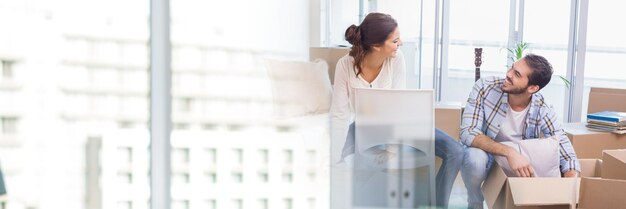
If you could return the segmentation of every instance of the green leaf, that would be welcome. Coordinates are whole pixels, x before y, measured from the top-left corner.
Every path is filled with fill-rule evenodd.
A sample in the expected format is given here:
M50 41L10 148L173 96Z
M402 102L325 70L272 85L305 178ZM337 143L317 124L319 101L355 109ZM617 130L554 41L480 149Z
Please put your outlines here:
M569 90L571 83L568 79L567 79L562 76L559 75L560 79L565 83L567 89L568 88Z

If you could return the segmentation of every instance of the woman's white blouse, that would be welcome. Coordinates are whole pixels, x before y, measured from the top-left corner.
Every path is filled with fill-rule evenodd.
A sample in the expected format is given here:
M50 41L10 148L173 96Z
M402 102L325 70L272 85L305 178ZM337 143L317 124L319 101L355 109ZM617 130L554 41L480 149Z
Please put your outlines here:
M363 79L360 75L356 76L357 69L354 66L354 57L346 55L338 60L335 71L334 83L330 113L331 135L331 154L333 162L339 162L343 145L346 139L349 124L354 121L354 96L355 88L371 88L394 89L402 89L406 88L406 66L402 52L398 50L396 56L385 59L380 72L376 78L370 83ZM340 144L340 146L332 146L334 145Z

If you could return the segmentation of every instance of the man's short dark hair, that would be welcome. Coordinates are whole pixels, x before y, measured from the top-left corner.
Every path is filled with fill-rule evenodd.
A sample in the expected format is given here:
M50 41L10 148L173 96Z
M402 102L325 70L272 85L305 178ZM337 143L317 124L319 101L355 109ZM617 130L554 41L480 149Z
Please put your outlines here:
M552 66L543 56L532 54L528 54L523 58L527 65L531 68L532 72L529 76L529 80L528 85L538 85L540 90L544 87L550 82L553 72Z

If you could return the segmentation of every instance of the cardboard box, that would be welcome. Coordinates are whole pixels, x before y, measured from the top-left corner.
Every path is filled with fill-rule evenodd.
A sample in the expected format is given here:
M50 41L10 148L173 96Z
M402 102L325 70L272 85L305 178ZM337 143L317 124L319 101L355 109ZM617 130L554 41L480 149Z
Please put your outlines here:
M327 62L328 66L329 75L331 84L334 84L334 79L336 64L339 59L349 53L350 48L346 47L310 47L309 52L309 59L312 61L319 58L323 59Z
M589 130L585 125L585 123L567 123L563 125L565 132L571 141L576 152L578 158L601 159L602 157L602 152L605 150L622 149L626 149L626 134L618 134L607 132L600 132Z
M626 180L621 180L594 178L583 177L581 181L581 190L579 204L579 209L622 209L626 208Z
M572 208L577 203L579 190L580 178L553 178L545 177L529 178L507 177L502 169L495 163L482 187L482 191L489 208L496 209L525 209L534 208L538 209L567 208ZM581 176L585 176L594 177L598 175L596 172L601 166L602 162L596 159L580 159L582 168Z
M604 179L626 180L626 150L605 150L602 157L603 161L602 171L600 176ZM626 208L626 205L623 206Z
M588 106L588 113L591 113L610 110L615 111L626 112L626 89L619 89L603 88L591 87L590 92Z
M462 107L461 103L437 103L435 110L435 127L445 132L449 135L454 138L458 141L460 138L460 131L461 119Z
M626 208L626 198L623 197L626 195L626 180L609 179L585 176L586 175L582 174L586 172L584 168L588 167L589 160L581 160L581 162L583 169L581 173L583 177L580 182L580 193L578 203L578 208L585 209L594 209L598 208L605 209L621 209ZM594 173L598 176L605 176L604 172L609 172L618 171L615 169L621 169L614 165L610 162L607 165L603 160L599 160L595 166L597 171L603 171L600 173ZM610 155L618 150L614 150L614 152L609 152L610 154L605 153L607 157L612 157L616 155ZM605 168L613 168L613 170L605 171ZM612 160L609 158L604 158L610 161ZM621 170L626 168L622 167Z

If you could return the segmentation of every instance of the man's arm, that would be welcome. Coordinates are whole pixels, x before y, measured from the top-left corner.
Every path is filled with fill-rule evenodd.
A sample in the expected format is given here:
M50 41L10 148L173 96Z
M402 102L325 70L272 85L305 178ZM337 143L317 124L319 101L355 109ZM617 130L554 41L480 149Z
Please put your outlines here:
M475 137L471 145L473 147L479 148L489 153L497 155L505 156L512 170L516 172L517 176L524 177L530 177L534 176L534 171L527 159L513 149L507 146L500 143L494 141L489 137L483 134L482 134Z
M557 136L559 140L560 165L561 171L564 175L564 177L577 177L580 170L580 164L578 160L574 149L569 139L563 130L561 123L558 119L555 112L549 107L544 107L545 113L541 120L542 125L541 129L545 137L553 136Z
M462 115L461 129L460 138L463 144L481 149L487 152L497 155L505 156L509 162L509 166L516 171L518 176L524 176L531 177L534 173L528 161L513 149L505 145L496 142L492 139L484 134L482 130L484 123L484 100L490 92L484 88L484 78L478 80L473 87L468 99Z

